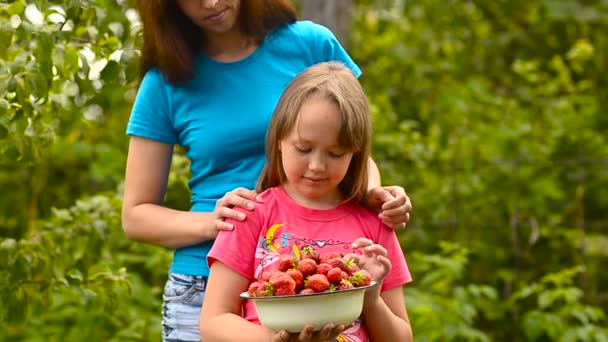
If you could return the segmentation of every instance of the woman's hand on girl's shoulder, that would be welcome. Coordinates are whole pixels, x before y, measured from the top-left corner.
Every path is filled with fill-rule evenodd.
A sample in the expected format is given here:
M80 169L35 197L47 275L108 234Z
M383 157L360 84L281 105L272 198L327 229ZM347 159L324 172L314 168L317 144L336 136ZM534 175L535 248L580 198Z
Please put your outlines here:
M254 202L262 202L261 197L254 191L240 187L229 192L228 192L221 198L217 202L213 214L215 216L213 229L216 235L221 230L231 230L235 227L233 225L225 221L226 218L230 218L235 220L242 221L246 220L246 214L236 210L233 208L238 207L249 210L254 210Z
M386 186L382 187L375 187L368 190L366 202L367 207L379 213L379 217L385 225L395 230L405 228L410 218L410 214L412 210L412 204L404 189L399 186Z

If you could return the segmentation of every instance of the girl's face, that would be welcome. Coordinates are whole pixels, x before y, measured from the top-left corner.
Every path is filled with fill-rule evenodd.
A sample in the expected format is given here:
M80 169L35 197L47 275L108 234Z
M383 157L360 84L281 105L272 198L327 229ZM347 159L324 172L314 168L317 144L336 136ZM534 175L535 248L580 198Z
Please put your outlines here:
M338 139L341 126L341 113L336 104L322 97L313 97L304 102L297 121L292 130L279 144L283 169L286 175L287 181L284 187L288 194L297 202L305 206L319 209L335 207L344 200L337 187L347 173L353 153L339 146Z
M236 25L240 9L241 0L176 0L179 6L187 17L194 23L200 27L206 34L222 34L238 30Z

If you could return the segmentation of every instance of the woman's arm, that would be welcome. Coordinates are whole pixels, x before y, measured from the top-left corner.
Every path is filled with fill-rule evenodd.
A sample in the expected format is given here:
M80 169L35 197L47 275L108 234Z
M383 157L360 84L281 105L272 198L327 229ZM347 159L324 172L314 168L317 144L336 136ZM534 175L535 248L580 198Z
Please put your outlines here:
M368 189L376 188L377 187L381 187L381 177L379 169L377 165L374 160L370 157L368 164L369 170L368 185Z
M411 201L401 186L381 186L381 178L379 170L376 163L370 158L368 163L369 169L368 191L365 206L381 214L380 218L385 224L393 229L399 229L404 228L409 220L412 207Z
M408 342L413 341L413 335L406 309L404 295L401 287L397 287L383 292L378 296L366 296L362 313L362 318L365 323L371 341L399 341ZM380 291L380 285L368 291Z
M173 150L173 146L152 140L138 137L130 137L125 179L125 186L122 213L123 229L129 239L175 248L194 244L214 238L216 233L213 225L215 218L212 213L196 213L170 209L162 206L167 184Z

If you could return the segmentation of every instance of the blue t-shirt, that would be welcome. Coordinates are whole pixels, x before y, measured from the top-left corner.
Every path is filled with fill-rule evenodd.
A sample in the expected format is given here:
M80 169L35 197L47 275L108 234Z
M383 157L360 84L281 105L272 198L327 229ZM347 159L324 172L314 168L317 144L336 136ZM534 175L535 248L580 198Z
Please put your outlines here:
M214 61L202 54L198 56L195 66L195 77L185 85L173 85L167 82L158 68L148 71L141 82L127 127L127 134L182 146L191 162L189 187L192 194L192 211L203 212L213 211L216 202L227 192L239 187L254 188L265 161L265 137L270 118L281 94L291 80L299 73L311 65L327 61L339 61L351 68L357 77L362 73L329 29L309 21L296 21L274 30L251 55L240 61L225 63ZM206 257L213 242L209 242L182 248L176 250L170 272L192 275L209 275Z

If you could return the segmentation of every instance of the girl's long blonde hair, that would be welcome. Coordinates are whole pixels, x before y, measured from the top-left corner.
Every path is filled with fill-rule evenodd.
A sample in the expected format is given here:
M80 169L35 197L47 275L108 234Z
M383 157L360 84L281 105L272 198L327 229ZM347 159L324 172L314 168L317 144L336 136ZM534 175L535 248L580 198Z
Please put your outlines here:
M258 192L283 184L287 180L283 169L279 145L281 141L287 137L297 122L303 104L310 98L319 97L332 101L337 105L341 113L342 126L339 135L339 141L340 147L352 152L353 156L346 174L344 178L339 185L339 190L347 199L359 202L364 199L368 188L369 164L372 130L367 99L359 82L350 69L338 62L324 62L311 66L296 76L287 87L281 96L271 119L266 139L266 163L257 185Z

